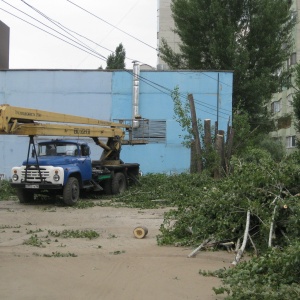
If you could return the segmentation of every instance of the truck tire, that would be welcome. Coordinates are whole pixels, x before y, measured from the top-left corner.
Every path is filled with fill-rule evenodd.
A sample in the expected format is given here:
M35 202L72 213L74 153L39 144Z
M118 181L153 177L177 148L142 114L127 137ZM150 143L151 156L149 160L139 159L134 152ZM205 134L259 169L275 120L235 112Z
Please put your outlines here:
M34 198L34 192L32 191L20 188L19 188L17 189L16 190L17 196L19 200L20 203L26 203L33 202Z
M106 195L112 195L112 181L111 179L107 179L104 181L103 188Z
M70 177L67 182L63 190L63 200L65 204L70 205L70 206L75 205L79 198L80 192L79 182L78 182L77 178L73 177Z
M123 192L127 189L127 184L125 175L123 173L119 172L120 173L115 173L112 180L112 194L119 194Z

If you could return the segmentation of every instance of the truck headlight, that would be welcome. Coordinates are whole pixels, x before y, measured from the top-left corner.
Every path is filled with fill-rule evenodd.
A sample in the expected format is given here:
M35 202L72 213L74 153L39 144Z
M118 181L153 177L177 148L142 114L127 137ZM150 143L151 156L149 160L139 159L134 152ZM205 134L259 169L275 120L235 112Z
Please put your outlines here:
M60 175L59 177L58 172L59 171L55 170L55 174L53 176L53 180L55 181L59 181L60 179Z
M14 175L13 173L12 179L13 181L17 181L19 178L19 176L15 173Z

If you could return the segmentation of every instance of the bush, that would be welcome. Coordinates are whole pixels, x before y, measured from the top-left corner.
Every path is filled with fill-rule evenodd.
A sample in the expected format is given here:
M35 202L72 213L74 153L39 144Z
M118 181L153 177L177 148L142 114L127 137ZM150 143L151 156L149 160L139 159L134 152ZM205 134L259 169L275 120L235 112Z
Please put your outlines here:
M251 211L250 233L257 249L262 252L267 248L270 226L275 206L276 206L274 239L272 244L284 247L291 240L298 237L300 232L300 222L298 217L300 213L300 205L298 192L300 188L299 155L291 155L279 163L274 161L268 152L260 149L252 149L242 158L233 157L232 162L233 174L219 181L199 180L197 188L185 186L186 192L184 196L176 202L177 208L165 214L164 223L160 229L161 233L158 237L158 244L168 244L179 243L183 245L198 245L209 237L221 242L230 241L235 241L243 236L247 211Z
M221 294L226 292L230 295L225 299L240 300L248 299L263 300L282 300L299 299L300 292L300 288L299 284L300 280L300 241L294 242L283 250L279 248L272 249L260 257L254 258L250 261L241 263L234 268L226 270L222 270L214 272L213 275L217 276L222 278L223 286L219 288L214 288L216 294Z
M15 195L15 191L10 185L9 181L5 180L0 180L0 200L6 200L10 198L11 196Z

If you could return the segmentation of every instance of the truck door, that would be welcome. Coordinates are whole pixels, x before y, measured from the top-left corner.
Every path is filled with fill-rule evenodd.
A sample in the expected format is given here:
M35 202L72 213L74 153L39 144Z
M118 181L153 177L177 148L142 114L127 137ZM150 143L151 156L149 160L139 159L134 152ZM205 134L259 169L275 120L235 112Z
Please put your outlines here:
M90 180L92 177L92 167L90 155L90 148L86 145L81 145L80 148L80 154L79 152L80 157L78 159L78 167L80 168L82 179L83 181Z

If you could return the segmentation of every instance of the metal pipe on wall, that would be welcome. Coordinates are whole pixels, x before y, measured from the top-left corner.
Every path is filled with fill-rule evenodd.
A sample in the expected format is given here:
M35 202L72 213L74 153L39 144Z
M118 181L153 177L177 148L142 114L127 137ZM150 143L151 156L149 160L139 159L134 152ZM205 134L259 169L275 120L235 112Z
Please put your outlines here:
M138 61L133 61L133 87L132 110L133 128L135 128L139 127L139 121L136 119L140 119L139 110L139 82L140 70L140 66Z

